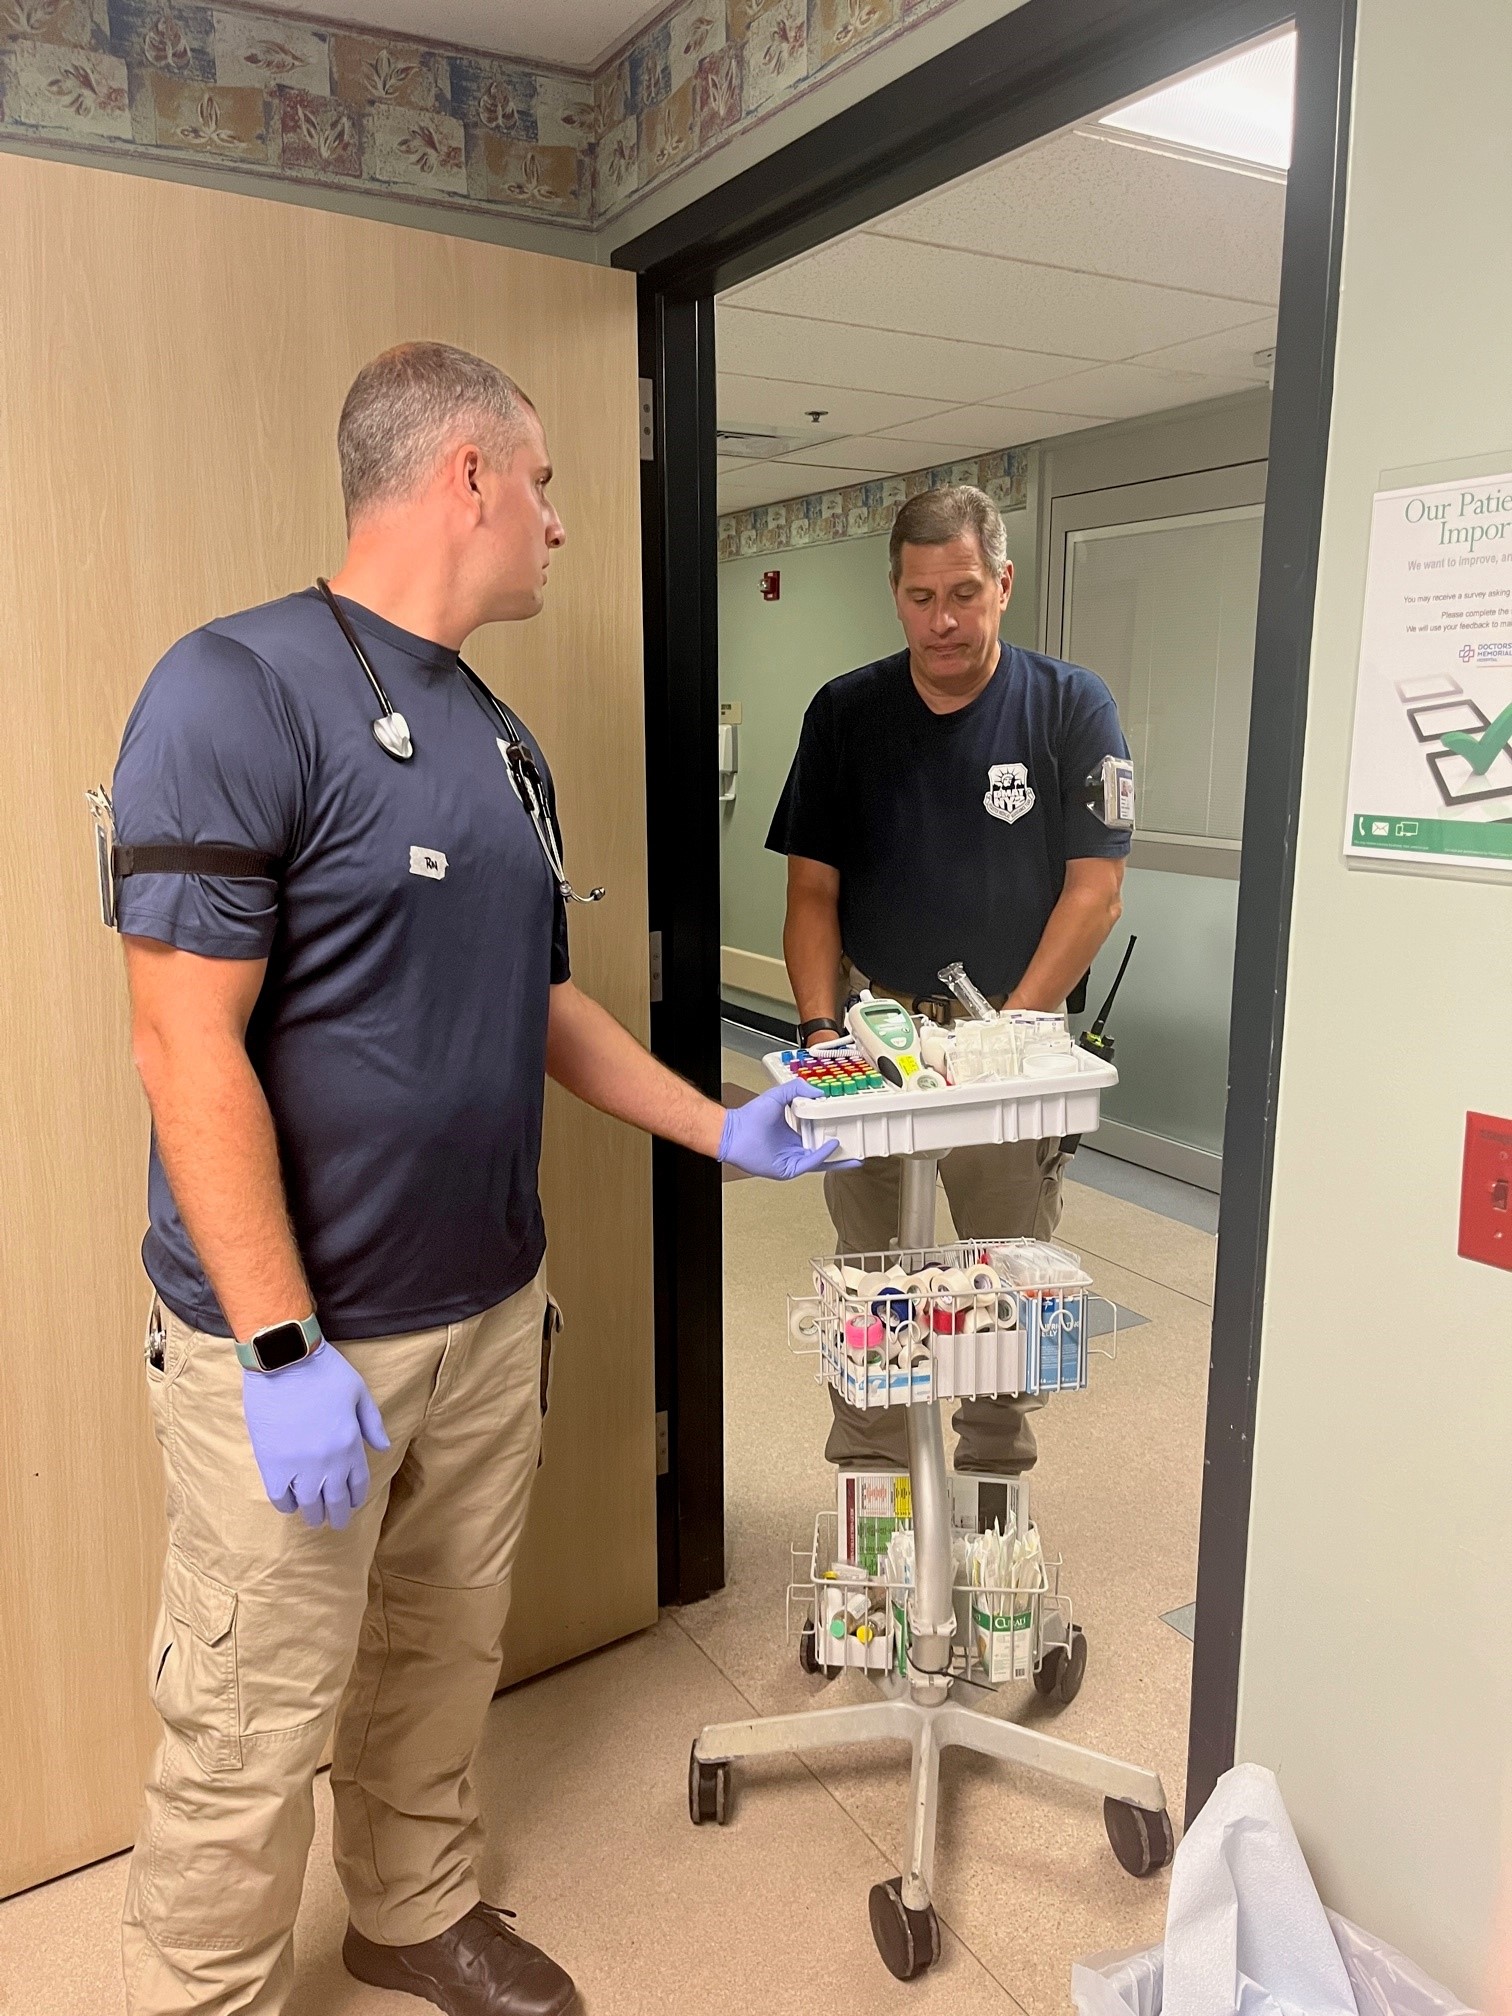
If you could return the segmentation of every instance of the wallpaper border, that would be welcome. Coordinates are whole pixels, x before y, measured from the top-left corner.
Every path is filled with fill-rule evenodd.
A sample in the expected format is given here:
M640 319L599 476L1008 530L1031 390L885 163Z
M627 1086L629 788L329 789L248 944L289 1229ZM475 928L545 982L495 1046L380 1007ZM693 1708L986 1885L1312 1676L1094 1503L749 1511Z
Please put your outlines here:
M920 492L953 484L970 484L985 490L1003 513L1026 509L1030 450L1013 448L862 483L750 508L719 517L719 562L889 533L900 504Z
M589 73L280 9L194 0L0 0L0 139L60 144L103 156L221 167L315 189L339 190L590 231L913 27L957 4L957 0L680 0Z

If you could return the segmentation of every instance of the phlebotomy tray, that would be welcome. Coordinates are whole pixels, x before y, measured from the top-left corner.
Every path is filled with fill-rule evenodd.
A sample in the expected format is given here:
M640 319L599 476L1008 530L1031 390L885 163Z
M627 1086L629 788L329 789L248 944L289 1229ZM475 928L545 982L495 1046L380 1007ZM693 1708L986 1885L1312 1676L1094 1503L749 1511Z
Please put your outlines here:
M861 1158L944 1153L952 1148L1093 1132L1098 1126L1101 1093L1119 1082L1116 1068L1077 1048L1053 1074L984 1080L930 1092L882 1090L794 1101L789 1109L806 1148L836 1140L844 1157ZM771 1052L763 1060L774 1081L783 1082L793 1075L782 1052Z

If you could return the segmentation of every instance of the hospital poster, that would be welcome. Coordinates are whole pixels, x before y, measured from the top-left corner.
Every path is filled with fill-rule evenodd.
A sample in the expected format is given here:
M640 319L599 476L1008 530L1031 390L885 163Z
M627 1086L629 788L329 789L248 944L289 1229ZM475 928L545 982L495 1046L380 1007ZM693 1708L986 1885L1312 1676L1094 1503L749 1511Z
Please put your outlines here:
M1512 474L1437 482L1378 492L1374 499L1348 798L1346 855L1512 870Z

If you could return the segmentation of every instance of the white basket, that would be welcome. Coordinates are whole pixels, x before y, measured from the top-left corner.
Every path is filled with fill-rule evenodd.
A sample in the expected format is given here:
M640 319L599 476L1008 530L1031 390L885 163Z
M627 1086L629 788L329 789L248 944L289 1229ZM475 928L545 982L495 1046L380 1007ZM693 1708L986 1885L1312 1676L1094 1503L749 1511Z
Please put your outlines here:
M811 1547L803 1564L807 1572L789 1590L790 1624L794 1604L812 1624L815 1661L821 1669L832 1674L847 1669L885 1673L895 1664L895 1622L889 1587L884 1577L831 1579L840 1561L837 1542L838 1524L836 1513L825 1512L816 1516ZM847 1618L846 1605L858 1595L865 1604L867 1625L876 1631L863 1642L856 1632L857 1619ZM795 1561L801 1550L794 1548Z
M815 1297L789 1297L789 1332L796 1349L817 1351L826 1381L851 1406L865 1410L953 1399L1079 1390L1087 1385L1089 1365L1088 1311L1090 1279L1071 1250L1044 1240L963 1241L914 1253L873 1253L814 1260ZM1062 1279L1049 1287L1014 1287L1000 1274L993 1260L1030 1247L1050 1247L1064 1262ZM982 1285L972 1290L920 1286L925 1277L949 1273L975 1274Z
M908 1674L911 1635L908 1611L911 1587L881 1578L831 1579L838 1562L836 1514L824 1511L816 1517L811 1550L792 1549L802 1577L789 1588L790 1629L794 1609L812 1626L816 1666L831 1677L846 1670ZM950 1668L953 1677L987 1687L1030 1680L1053 1648L1071 1646L1072 1607L1059 1588L1060 1560L1046 1560L1044 1586L1020 1589L955 1586L956 1625ZM862 1592L870 1635L863 1643L846 1620L846 1600Z
M1065 1068L1049 1076L978 1081L933 1092L873 1091L838 1098L796 1099L789 1109L806 1148L832 1140L839 1142L841 1160L946 1152L960 1146L985 1145L1093 1132L1099 1123L1101 1093L1118 1083L1117 1068L1078 1048L1067 1055ZM763 1059L770 1075L779 1083L791 1077L780 1051Z

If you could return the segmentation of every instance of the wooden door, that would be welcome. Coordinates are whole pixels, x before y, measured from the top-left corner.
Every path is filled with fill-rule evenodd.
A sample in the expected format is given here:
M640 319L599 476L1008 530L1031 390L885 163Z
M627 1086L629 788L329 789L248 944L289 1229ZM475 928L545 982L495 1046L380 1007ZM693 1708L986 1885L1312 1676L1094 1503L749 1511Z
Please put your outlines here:
M542 618L475 639L472 661L527 718L553 760L573 873L610 884L610 900L573 918L574 975L644 1039L648 1029L634 279L618 272L295 206L0 154L0 800L0 1750L6 1777L0 1895L128 1844L150 1730L143 1669L162 1544L160 1482L143 1389L146 1108L130 1067L120 946L99 922L83 791L109 776L126 712L154 660L184 630L332 572L343 548L334 427L346 386L366 358L403 337L443 338L496 359L527 388L544 416L558 474L553 491L570 534ZM566 1310L548 1432L508 1637L505 1676L515 1680L645 1625L656 1616L649 1155L644 1138L552 1092L542 1175L554 1288Z

